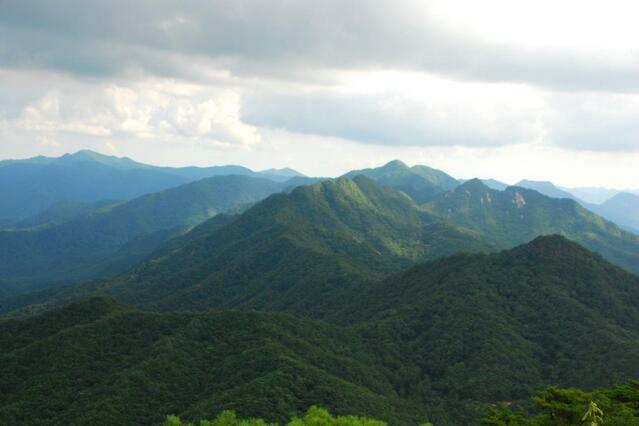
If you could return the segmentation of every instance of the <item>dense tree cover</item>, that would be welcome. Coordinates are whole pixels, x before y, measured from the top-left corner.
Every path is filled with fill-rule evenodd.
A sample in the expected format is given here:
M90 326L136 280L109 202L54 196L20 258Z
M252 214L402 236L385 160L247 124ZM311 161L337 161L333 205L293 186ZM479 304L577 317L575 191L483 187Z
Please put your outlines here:
M511 247L531 240L540 235L559 234L578 242L588 248L601 254L612 262L621 266L632 272L639 273L639 236L622 230L614 224L589 211L573 200L549 198L533 190L516 187L510 187L503 191L497 191L489 188L478 179L474 179L463 184L451 191L437 195L424 206L431 212L460 226L477 231L483 239L503 248Z
M12 230L0 231L0 277L22 291L57 283L88 279L123 271L141 260L164 242L186 231L188 228L222 212L232 212L246 207L272 194L289 188L289 183L245 176L220 176L205 179L156 193L145 195L130 201L91 211L72 220L40 229Z
M639 426L639 382L631 381L625 384L606 389L599 389L589 392L573 388L563 389L551 386L531 398L533 409L526 409L520 406L515 408L504 404L500 404L490 407L483 416L481 423L485 426L579 426L583 425L594 426Z
M0 415L27 424L38 424L34 413L82 422L110 420L122 423L158 422L158 415L175 414L190 421L213 417L222 410L233 409L242 417L260 417L269 422L283 422L316 403L340 414L368 415L396 425L416 424L426 419L440 426L476 424L481 406L499 401L520 401L547 383L588 388L607 386L639 376L639 278L605 261L599 256L560 236L552 236L497 254L456 255L419 265L401 274L342 293L326 318L340 325L299 318L315 314L316 294L296 293L298 316L257 312L143 313L108 300L95 299L25 319L0 321L0 362L5 367L0 374ZM236 308L254 308L252 299Z
M295 417L285 424L288 426L387 426L386 422L370 418L353 416L332 416L328 410L323 409L313 406L301 417ZM214 420L199 420L199 426L278 426L275 424L266 423L263 419L239 419L234 411L227 410L218 415ZM184 422L178 417L170 415L165 421L164 426L194 426L194 423ZM420 426L433 426L429 423L425 423Z
M407 394L437 392L451 399L472 401L518 400L547 383L590 388L619 382L631 377L639 377L639 278L605 261L599 256L559 236L539 238L530 243L502 253L490 255L460 255L421 265L372 287L358 295L359 308L347 310L345 314L361 324L362 332L372 343L382 340L393 343L387 346L395 351L384 355L389 359L402 359L395 367L400 370L411 364L413 369L406 370L401 386Z
M353 178L359 175L366 176L373 179L381 185L394 188L403 192L410 196L413 200L419 204L423 203L431 199L435 195L454 188L459 184L457 180L442 171L430 168L426 166L420 165L409 167L401 161L396 160L390 162L383 167L351 171L344 176Z
M134 425L157 424L167 415L173 413L187 419L211 418L223 410L232 409L243 417L261 417L270 422L282 422L316 404L320 404L339 414L373 415L396 424L413 424L430 417L425 408L416 403L399 398L389 379L391 375L353 332L320 322L314 322L281 314L228 312L165 314L144 313L127 308L107 299L92 299L28 319L0 321L0 418L8 424L32 425L49 424L105 424Z

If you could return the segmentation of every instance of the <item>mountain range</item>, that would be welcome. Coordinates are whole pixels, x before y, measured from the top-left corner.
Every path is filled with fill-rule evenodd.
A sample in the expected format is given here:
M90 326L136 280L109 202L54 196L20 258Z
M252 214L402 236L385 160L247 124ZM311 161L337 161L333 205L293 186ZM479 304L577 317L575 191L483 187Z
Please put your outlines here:
M156 192L208 177L227 175L239 175L265 178L277 181L282 181L300 173L293 171L293 175L277 173L259 173L240 166L226 166L199 168L195 167L174 168L152 166L136 162L130 159L107 156L90 151L80 151L74 154L67 154L58 158L39 157L23 160L10 160L0 161L0 198L3 202L0 206L0 224L9 225L18 220L41 213L52 205L59 202L80 202L84 203L105 200L127 200L149 193Z
M130 199L59 200L33 216L13 220L0 234L0 417L10 424L159 424L169 413L191 421L215 417L221 410L234 409L239 416L284 421L316 404L337 413L371 416L399 425L413 425L429 421L438 426L477 425L483 409L499 402L520 402L547 384L588 388L610 386L639 376L639 238L587 208L588 204L548 183L524 181L515 186L477 179L459 181L440 170L393 161L379 168L356 170L335 179L307 178L287 169L216 176L195 180L193 170L185 183ZM122 170L146 170L131 160L96 156L97 165ZM610 211L631 211L626 196L619 194L608 200ZM39 157L32 162L43 167L53 160ZM0 162L0 170L16 164Z

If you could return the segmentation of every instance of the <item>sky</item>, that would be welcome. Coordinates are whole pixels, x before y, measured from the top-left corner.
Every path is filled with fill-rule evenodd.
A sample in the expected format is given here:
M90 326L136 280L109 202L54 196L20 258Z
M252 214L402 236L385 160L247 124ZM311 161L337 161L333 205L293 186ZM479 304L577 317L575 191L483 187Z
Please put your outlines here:
M440 168L459 178L495 178L511 184L523 179L549 180L564 186L639 188L639 2L609 1L415 0L215 0L109 0L0 0L0 159L59 155L84 148L164 166L240 164L257 170L289 166L309 175L335 176L352 169L378 166L393 159Z

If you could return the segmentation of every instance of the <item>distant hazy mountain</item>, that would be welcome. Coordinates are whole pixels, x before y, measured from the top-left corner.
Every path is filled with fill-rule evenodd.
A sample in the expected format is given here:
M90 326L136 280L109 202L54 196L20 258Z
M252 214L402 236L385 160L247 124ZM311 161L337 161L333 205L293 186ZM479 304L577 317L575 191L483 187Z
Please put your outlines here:
M620 192L619 190L602 188L590 188L586 187L582 188L572 188L560 187L561 190L568 192L575 196L575 197L584 201L590 204L601 204Z
M343 175L347 177L354 177L360 175L367 176L382 185L403 191L419 204L425 202L437 194L453 188L458 185L458 181L442 171L421 165L410 167L398 160L394 160L381 167L368 169L355 170Z
M490 188L493 189L497 190L502 191L509 187L510 185L494 179L480 179L482 183L483 183ZM459 183L462 184L468 181L470 179L458 179Z
M120 271L135 263L166 240L207 219L222 212L231 212L243 209L273 193L288 189L290 184L246 176L216 176L156 193L145 195L130 201L95 210L69 221L39 229L0 231L0 280L14 284L15 289L25 289L89 278Z
M58 225L91 213L97 213L101 211L106 211L121 203L121 201L103 200L87 203L71 201L61 201L52 205L42 212L22 220L12 223L11 228L15 229L40 228L46 226Z
M594 209L595 211L608 219L613 221L621 226L639 234L639 195L626 192L620 192Z
M240 175L266 178L277 181L285 181L289 176L275 175L254 172L241 166L192 167L178 168L152 166L136 162L130 159L107 156L90 151L81 151L74 154L69 154L56 158L39 157L23 160L0 160L0 225L5 225L40 213L58 202L87 203L103 200L124 200L159 191L204 178L215 176Z
M566 198L551 198L536 191L519 187L511 187L504 191L491 190L479 180L475 179L467 182L451 191L438 195L425 206L434 214L446 219L459 226L474 230L480 233L486 241L505 247L512 246L526 242L540 235L551 234L560 234L580 243L586 247L598 252L611 261L639 274L639 236L624 231L614 224L589 211L574 200Z
M524 180L518 183L517 186L535 190L547 196L554 198L565 198L572 199L578 202L587 209L595 213L616 224L620 227L639 234L639 196L628 192L619 192L615 190L599 189L595 188L569 189L561 189L557 187L550 182L544 182ZM589 196L590 199L607 199L602 204L593 204L577 198L573 193L583 193ZM614 194L608 198L607 198L610 194Z
M0 167L0 197L3 201L0 205L0 218L9 219L22 219L40 213L56 203L64 201L87 203L108 199L130 199L146 193L154 192L187 183L188 179L156 170L138 169L124 169L89 161L70 163L65 161L33 164L29 162L21 163L10 163Z
M540 193L549 197L556 198L564 198L573 199L579 201L572 193L565 191L560 189L552 183L548 181L541 181L523 180L513 185L515 186L535 190Z
M51 422L77 424L159 424L169 412L190 420L213 417L221 410L231 407L243 417L262 417L274 422L305 410L312 403L359 415L369 414L398 426L413 426L427 420L442 426L476 426L484 407L497 401L517 402L549 383L586 388L606 386L639 376L639 278L603 260L600 256L558 236L548 236L498 254L460 254L425 263L366 286L348 286L348 282L332 282L333 289L341 288L339 297L327 306L332 324L300 317L316 314L319 300L327 294L310 290L318 283L305 273L314 269L313 258L285 253L287 260L277 261L279 254L263 246L256 250L272 264L268 272L256 256L248 255L242 265L254 265L259 271L237 267L225 279L236 277L236 286L220 281L211 268L203 270L198 249L214 254L216 240L202 240L198 245L184 247L183 262L189 253L196 259L178 272L174 261L149 263L121 283L142 289L145 267L172 274L161 280L157 274L143 299L130 299L143 304L155 293L154 313L139 311L105 298L93 298L27 319L0 321L0 364L4 367L0 384L0 417L9 424L36 425ZM168 300L184 302L171 308L189 309L204 297L218 306L225 300L243 309L266 308L287 311L291 306L276 301L288 297L297 306L298 316L279 313L213 310L206 312L165 312ZM290 234L283 238L299 250L310 242L297 240ZM334 270L325 259L322 265L330 284ZM250 222L244 223L232 233L251 231ZM267 204L290 199L286 196L274 196ZM289 214L294 215L295 207L287 202ZM278 274L293 274L284 282ZM314 190L329 190L325 184ZM215 255L208 259L218 265Z
M294 177L304 177L305 175L293 169L289 168L284 168L278 169L272 168L270 169L262 170L260 173L273 176Z

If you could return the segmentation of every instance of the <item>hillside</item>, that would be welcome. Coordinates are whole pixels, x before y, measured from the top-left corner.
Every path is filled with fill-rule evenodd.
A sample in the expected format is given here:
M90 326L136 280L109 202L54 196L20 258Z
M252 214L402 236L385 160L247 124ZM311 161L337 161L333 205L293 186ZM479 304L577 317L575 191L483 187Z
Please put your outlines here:
M447 225L422 210L405 194L379 185L360 175L354 179L343 178L297 188L290 193L273 195L242 214L228 225L196 238L187 238L186 243L169 252L165 250L126 274L108 281L87 284L65 289L56 296L56 301L98 291L113 295L124 301L158 309L207 309L211 307L247 307L311 313L315 316L327 315L332 310L331 304L340 297L341 292L365 282L378 279L418 262L463 251L483 251L490 248L472 234Z
M559 234L578 242L588 248L601 254L609 260L635 273L639 273L639 236L622 230L614 224L591 212L580 205L574 200L550 198L536 191L517 187L510 187L504 191L492 190L476 179L467 182L451 191L438 195L424 206L432 213L450 221L455 225L475 230L487 241L504 248L511 247L531 240L540 235Z
M269 180L244 176L221 176L206 179L156 193L142 196L136 199L82 215L78 218L60 224L39 229L0 231L0 279L14 283L13 288L24 290L77 280L84 280L121 271L136 263L164 242L211 217L223 212L231 212L243 209L273 193L288 189L290 185Z
M426 166L420 165L410 167L398 160L394 160L381 167L369 169L355 170L343 175L351 178L362 175L371 178L381 185L393 188L401 191L407 194L418 204L424 203L433 197L434 195L451 189L458 185L457 180L443 172Z
M549 383L587 388L606 386L639 377L639 278L607 262L603 258L560 236L548 236L496 254L460 254L431 261L366 286L350 287L333 306L335 325L273 313L216 311L205 313L144 313L98 297L26 319L0 321L0 361L3 365L0 382L0 415L23 424L37 424L44 416L77 423L150 424L169 412L187 419L210 418L225 409L234 409L241 417L257 416L276 421L302 412L315 403L341 414L367 414L400 426L428 420L442 426L476 425L486 403L522 400ZM308 310L299 312L303 316L315 315L311 307L318 302L317 294L303 290L295 295ZM303 282L293 284L308 291Z

